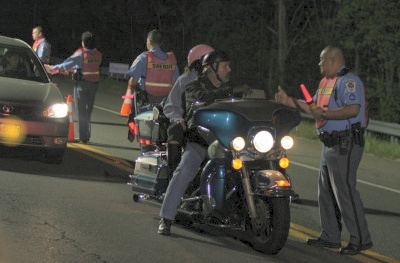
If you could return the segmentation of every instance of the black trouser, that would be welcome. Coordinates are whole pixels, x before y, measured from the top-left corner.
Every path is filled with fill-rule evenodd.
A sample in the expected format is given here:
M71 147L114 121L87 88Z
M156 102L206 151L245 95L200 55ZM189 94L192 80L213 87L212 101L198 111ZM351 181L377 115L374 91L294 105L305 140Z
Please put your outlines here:
M76 115L78 120L79 132L79 140L89 140L91 136L91 115L93 110L95 99L96 94L98 87L98 82L81 81L77 81L74 87L74 98Z

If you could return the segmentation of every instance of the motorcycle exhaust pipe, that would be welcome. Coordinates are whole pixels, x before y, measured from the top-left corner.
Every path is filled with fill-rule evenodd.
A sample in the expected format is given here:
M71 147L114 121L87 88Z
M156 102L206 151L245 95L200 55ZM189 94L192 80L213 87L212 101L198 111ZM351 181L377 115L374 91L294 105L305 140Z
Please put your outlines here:
M139 200L146 198L145 197L145 195L143 194L133 194L133 200L135 203L140 201Z

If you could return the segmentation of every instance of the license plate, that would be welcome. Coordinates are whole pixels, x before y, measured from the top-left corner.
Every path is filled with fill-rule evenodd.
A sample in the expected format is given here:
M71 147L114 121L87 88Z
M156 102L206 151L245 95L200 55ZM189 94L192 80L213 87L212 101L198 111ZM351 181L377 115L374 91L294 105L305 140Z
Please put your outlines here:
M20 136L21 132L21 126L19 125L3 123L0 123L0 134L2 137L17 138Z

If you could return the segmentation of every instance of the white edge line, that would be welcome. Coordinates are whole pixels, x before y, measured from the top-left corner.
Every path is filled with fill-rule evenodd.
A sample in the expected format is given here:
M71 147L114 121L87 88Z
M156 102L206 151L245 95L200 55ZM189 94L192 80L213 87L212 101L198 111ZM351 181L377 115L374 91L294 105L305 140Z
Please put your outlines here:
M96 106L93 107L103 110L104 111L106 111L112 113L119 114L119 112L116 112L102 107Z
M398 190L391 188L379 185L358 179L357 178L357 182L368 185L374 187L389 191L400 194L400 190ZM317 171L319 171L319 168L314 167L307 165L292 161L290 162L293 164L302 167L312 170Z

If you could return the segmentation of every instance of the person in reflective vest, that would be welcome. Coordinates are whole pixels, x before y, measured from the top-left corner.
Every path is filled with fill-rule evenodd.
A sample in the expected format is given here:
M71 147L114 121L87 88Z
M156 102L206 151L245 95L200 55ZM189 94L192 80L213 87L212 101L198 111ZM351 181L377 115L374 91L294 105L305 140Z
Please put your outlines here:
M307 244L316 247L340 248L338 253L346 255L354 255L373 246L365 215L364 207L359 193L356 188L357 178L357 170L363 155L364 147L364 130L368 122L367 103L364 85L358 76L348 70L345 65L345 61L342 50L338 47L328 46L321 51L319 65L323 78L313 99L317 107L311 107L304 101L300 101L288 96L284 90L279 87L275 97L277 101L289 106L298 108L304 112L313 115L316 121L316 126L319 137L323 144L320 165L318 192L318 199L322 230L318 239L308 239ZM341 248L342 219L350 234L350 239L347 246Z
M47 41L44 36L43 28L40 26L38 26L32 29L32 37L34 41L32 48L43 63L48 64L50 63L51 50L51 46Z
M95 98L99 84L100 76L100 66L102 59L102 54L95 46L94 35L90 32L83 32L82 37L81 48L77 49L71 56L61 63L53 66L45 65L45 67L48 73L53 74L57 73L60 71L73 71L73 79L75 80L74 93L75 111L78 117L79 137L74 140L77 142L87 143L90 139L91 135L91 116L94 105Z
M175 82L179 76L179 70L177 66L177 62L173 52L165 52L161 50L162 34L159 30L154 29L148 33L146 45L148 51L141 53L133 62L127 74L130 78L128 84L134 91L136 84L139 84L139 88L146 93L146 99L148 103L158 103L169 94Z
M99 68L102 58L102 54L95 48L91 50L90 50L83 48L79 48L79 49L75 51L74 55L78 55L83 53L83 63L81 71L82 75L81 78L84 80L91 82L98 82L100 79L100 75ZM80 80L82 79L78 79L76 80Z

